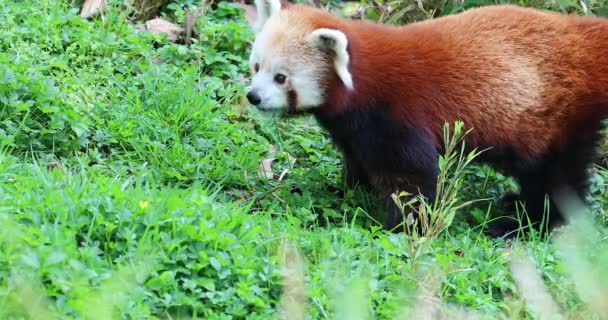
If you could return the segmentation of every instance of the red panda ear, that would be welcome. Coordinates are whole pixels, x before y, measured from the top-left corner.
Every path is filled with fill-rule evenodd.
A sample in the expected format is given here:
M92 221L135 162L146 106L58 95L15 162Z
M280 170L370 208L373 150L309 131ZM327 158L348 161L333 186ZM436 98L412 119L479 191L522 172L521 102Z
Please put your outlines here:
M255 0L255 6L257 10L257 17L255 22L253 28L256 33L260 31L268 19L272 16L278 13L284 5L284 1L278 0Z
M336 73L344 84L349 89L353 89L353 85L352 76L348 68L350 58L347 50L348 46L348 40L346 36L342 31L333 29L321 28L312 32L309 39L312 43L315 46L321 50L330 52L332 56Z

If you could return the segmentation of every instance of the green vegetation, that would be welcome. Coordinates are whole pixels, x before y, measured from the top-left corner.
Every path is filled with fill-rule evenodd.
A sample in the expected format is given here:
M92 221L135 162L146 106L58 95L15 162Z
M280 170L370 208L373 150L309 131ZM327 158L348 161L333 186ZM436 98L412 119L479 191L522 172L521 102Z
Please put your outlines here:
M253 37L238 5L221 1L195 22L198 35L191 47L168 42L165 36L136 30L131 11L120 1L112 1L101 17L89 20L78 17L79 2L57 0L0 1L0 240L0 319L269 319L281 310L293 319L393 319L424 311L436 294L453 317L457 306L487 318L532 318L539 310L524 304L525 286L539 277L523 272L530 264L519 258L520 264L510 265L511 257L528 254L562 313L585 319L596 310L605 310L606 292L605 274L608 248L606 221L608 169L594 168L592 184L594 223L601 228L586 227L578 248L555 247L553 241L532 233L522 242L509 242L483 237L481 230L501 193L517 188L512 180L484 166L463 166L473 155L459 154L458 130L449 131L454 154L447 156L443 178L445 202L419 206L428 213L430 228L412 237L381 232L375 213L376 200L359 190L346 190L340 181L341 162L327 135L308 117L287 120L261 116L243 102L249 42ZM178 0L161 6L163 16L182 25L185 20L184 7L199 1ZM264 159L272 159L273 180L264 176L258 168ZM595 13L605 12L596 1L587 5ZM580 3L566 2L568 8L580 7ZM466 203L483 197L491 200Z

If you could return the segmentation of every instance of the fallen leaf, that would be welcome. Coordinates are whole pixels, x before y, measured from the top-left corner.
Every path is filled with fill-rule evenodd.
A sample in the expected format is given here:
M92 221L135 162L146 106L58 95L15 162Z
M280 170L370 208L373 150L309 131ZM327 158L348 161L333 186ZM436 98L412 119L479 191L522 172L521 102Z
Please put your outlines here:
M275 179L281 182L290 169L284 169L278 176L273 173L272 168L272 163L278 158L276 158L278 151L275 145L269 145L267 153L269 158L261 161L260 166L260 170L267 179ZM286 152L280 152L281 155L286 154L289 165L292 169L297 159Z
M179 34L183 32L183 28L175 24L160 18L156 18L146 22L146 27L148 31L155 34L159 34L163 33L167 34L167 39L172 42L176 42L179 36Z
M272 163L277 159L275 158L268 158L270 159L265 159L261 161L260 166L260 170L264 177L268 179L272 179L274 178L274 174L272 170Z
M106 0L85 0L83 4L81 9L80 16L83 18L89 18L96 15L107 6Z

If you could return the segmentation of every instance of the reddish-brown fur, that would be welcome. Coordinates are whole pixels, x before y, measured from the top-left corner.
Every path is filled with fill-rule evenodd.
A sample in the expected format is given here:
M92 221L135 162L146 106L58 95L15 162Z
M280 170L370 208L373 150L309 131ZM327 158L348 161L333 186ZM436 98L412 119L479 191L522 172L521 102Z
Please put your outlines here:
M309 7L293 6L287 10L297 11L296 15L309 21L311 28L332 28L342 30L348 36L351 59L350 69L355 87L352 93L347 91L334 76L330 81L328 99L323 112L338 112L352 105L374 105L365 101L382 99L396 118L424 126L440 146L443 123L460 120L474 129L468 137L471 144L481 146L510 145L529 157L540 156L551 146L565 144L588 119L604 115L608 110L593 109L601 99L608 99L608 20L603 18L567 16L510 6L504 6L472 10L461 14L399 27L386 26L363 21L348 21ZM521 111L515 111L512 106L497 105L511 89L508 82L499 78L512 71L511 62L525 64L531 61L536 65L541 88L540 97L536 104L522 107ZM508 19L512 26L498 34L492 30L492 26L500 27ZM492 47L499 47L510 42L513 52L500 52ZM521 78L529 77L528 70L523 67ZM504 86L495 86L493 80Z
M516 156L517 161L539 161L539 168L529 171L541 182L533 181L531 188L549 192L553 183L547 176L563 172L570 163L578 170L589 164L586 156L570 159L565 153L577 152L576 145L594 139L600 119L608 115L608 19L590 17L568 16L512 6L496 6L470 10L464 13L398 27L341 19L323 11L293 4L286 9L291 20L311 31L320 28L338 29L347 36L350 61L348 68L352 75L355 90L346 89L334 72L326 80L326 102L314 111L322 117L340 114L353 108L380 108L394 120L406 126L423 129L438 149L442 148L442 127L445 122L463 121L466 127L475 129L467 136L467 145L481 149L492 147L506 148ZM550 165L554 156L560 163L554 171L542 169ZM382 177L378 180L388 179L399 184L403 177ZM522 169L519 173L523 178L529 173ZM425 177L413 175L409 181ZM571 179L580 179L578 172Z

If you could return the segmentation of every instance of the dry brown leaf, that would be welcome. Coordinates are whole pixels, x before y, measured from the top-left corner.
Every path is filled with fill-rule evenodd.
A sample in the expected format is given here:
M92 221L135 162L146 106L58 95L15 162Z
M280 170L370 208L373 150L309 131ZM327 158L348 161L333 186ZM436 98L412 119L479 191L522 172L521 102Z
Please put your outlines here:
M106 0L85 0L81 8L80 16L83 18L89 18L96 15L102 11L107 5Z
M259 167L261 172L262 176L268 179L274 179L274 174L272 170L272 163L277 159L275 158L268 158L270 159L266 159L262 160Z
M179 36L179 34L183 32L183 28L175 24L160 18L156 18L146 22L146 27L149 32L156 34L164 33L167 34L168 40L172 42L176 42Z
M289 173L290 169L284 169L277 177L272 170L272 163L276 160L276 156L278 151L275 145L269 145L268 150L268 159L262 160L259 167L263 177L270 179L275 179L281 182L288 173ZM285 152L281 152L281 154L286 154L291 168L295 164L296 158Z

